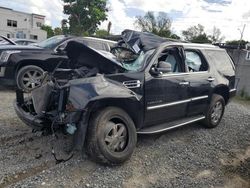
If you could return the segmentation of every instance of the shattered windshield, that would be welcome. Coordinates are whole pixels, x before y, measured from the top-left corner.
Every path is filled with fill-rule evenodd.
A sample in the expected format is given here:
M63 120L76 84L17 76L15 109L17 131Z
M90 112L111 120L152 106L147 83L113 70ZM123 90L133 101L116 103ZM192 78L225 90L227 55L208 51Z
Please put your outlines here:
M153 54L154 50L152 50L145 52L141 51L137 59L135 60L131 63L127 64L128 63L123 63L123 65L122 65L126 70L131 71L133 72L138 71L143 68L146 64L145 64L150 56Z

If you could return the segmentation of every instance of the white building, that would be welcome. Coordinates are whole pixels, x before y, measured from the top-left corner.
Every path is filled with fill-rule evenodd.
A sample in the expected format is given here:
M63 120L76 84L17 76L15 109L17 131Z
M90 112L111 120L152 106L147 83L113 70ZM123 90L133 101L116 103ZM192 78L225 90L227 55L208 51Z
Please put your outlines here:
M36 14L30 14L22 12L16 11L15 10L3 7L0 7L0 35L10 38L14 38L31 39L39 41L45 40L47 37L47 32L43 30L41 30L41 26L44 25L45 21L45 16L40 15Z
M246 56L246 60L250 61L250 43L248 43L247 45L246 43L246 48L247 52Z
M246 46L246 50L250 51L250 43L247 43Z

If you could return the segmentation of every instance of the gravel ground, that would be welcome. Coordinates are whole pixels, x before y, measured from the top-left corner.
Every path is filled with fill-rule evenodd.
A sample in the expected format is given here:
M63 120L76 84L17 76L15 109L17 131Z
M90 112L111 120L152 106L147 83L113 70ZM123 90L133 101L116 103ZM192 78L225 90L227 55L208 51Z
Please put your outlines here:
M102 166L93 162L84 154L77 154L70 160L64 163L56 164L51 152L51 142L58 146L56 150L59 155L65 157L64 151L69 145L71 138L59 134L59 139L54 142L52 136L42 136L41 133L32 133L31 130L20 121L15 114L12 103L15 96L13 92L9 91L0 91L0 187L128 187L192 187L211 187L246 188L250 188L250 106L241 104L234 101L227 106L225 115L219 127L212 129L206 129L198 124L194 124L158 135L152 136L139 136L137 147L131 159L121 166L112 167Z

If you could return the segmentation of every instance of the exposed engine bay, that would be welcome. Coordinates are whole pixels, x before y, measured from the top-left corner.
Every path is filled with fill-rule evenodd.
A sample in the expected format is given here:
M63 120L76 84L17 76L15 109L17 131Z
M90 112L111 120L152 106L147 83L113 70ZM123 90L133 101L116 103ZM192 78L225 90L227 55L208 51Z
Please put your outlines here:
M17 102L22 103L22 107L25 112L32 115L32 118L38 120L37 124L29 123L34 129L38 130L51 129L51 124L56 124L52 127L57 129L57 125L64 126L66 129L69 124L75 125L79 121L81 114L75 106L71 104L70 97L72 95L73 85L77 85L78 82L82 83L86 82L87 90L91 91L92 86L94 94L97 85L93 85L92 80L101 85L107 83L103 75L128 72L125 65L133 64L140 55L128 46L124 47L124 42L120 43L109 52L99 51L88 47L83 44L76 41L70 41L65 49L68 57L67 65L65 68L65 62L60 62L52 73L45 73L40 87L32 91L28 98L24 99L23 94L17 95ZM73 135L74 131L68 131ZM60 68L62 64L64 68ZM43 125L39 125L42 121ZM38 119L43 120L39 122ZM96 77L92 79L91 77Z

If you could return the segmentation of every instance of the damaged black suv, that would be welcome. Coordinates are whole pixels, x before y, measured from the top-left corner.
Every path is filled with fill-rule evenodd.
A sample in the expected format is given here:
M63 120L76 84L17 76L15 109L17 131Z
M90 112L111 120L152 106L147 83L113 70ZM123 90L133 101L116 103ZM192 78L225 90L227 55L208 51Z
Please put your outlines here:
M45 75L43 85L33 91L29 97L24 97L22 90L17 92L17 99L15 103L15 110L20 119L36 130L58 130L63 129L74 136L72 150L86 148L87 153L95 160L103 163L116 164L122 163L130 157L136 145L137 139L137 134L151 134L158 133L188 124L199 121L208 128L216 127L220 122L224 112L225 106L236 93L235 84L235 66L226 51L215 46L173 42L149 33L143 33L129 30L125 30L122 34L122 40L110 52L101 52L74 41L70 42L65 49L69 58L69 65L70 69L66 70L59 69L54 71L53 75ZM55 76L57 71L68 71L67 76L62 78Z

